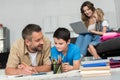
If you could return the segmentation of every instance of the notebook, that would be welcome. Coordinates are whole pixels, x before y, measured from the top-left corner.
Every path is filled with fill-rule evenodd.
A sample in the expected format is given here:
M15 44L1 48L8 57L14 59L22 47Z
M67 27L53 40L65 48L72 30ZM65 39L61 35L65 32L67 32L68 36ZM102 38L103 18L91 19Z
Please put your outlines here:
M70 23L70 25L74 32L78 34L91 34L91 32L88 32L88 30L86 26L85 26L83 22L79 21L79 22Z

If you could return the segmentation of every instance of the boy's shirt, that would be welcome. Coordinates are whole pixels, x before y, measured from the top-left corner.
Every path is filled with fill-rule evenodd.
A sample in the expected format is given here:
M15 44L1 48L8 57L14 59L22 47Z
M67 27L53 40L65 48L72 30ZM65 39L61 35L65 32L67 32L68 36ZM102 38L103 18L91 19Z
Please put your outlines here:
M58 54L62 59L63 64L65 62L69 62L70 65L73 65L73 61L76 60L80 60L81 57L80 54L81 56L80 49L77 45L73 44L69 44L68 46L68 50L65 56L64 57L63 53L58 51L55 46L51 49L51 58L57 60L58 60Z

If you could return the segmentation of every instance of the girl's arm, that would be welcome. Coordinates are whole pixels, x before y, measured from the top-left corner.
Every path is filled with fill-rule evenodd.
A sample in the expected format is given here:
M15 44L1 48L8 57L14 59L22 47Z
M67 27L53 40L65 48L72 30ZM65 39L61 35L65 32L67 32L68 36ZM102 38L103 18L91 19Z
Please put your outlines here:
M95 34L102 35L105 33L106 33L107 29L107 26L104 26L102 32L93 30L91 30L89 31Z

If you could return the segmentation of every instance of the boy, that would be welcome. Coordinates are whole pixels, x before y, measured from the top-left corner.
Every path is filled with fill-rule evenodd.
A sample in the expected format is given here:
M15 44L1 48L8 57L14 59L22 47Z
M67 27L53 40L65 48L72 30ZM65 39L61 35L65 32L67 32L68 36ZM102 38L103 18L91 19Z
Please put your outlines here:
M61 58L61 60L63 64L65 63L69 63L66 65L62 65L62 71L65 72L67 71L79 69L80 64L80 60L81 56L79 55L81 55L79 47L75 45L70 43L70 31L68 29L64 28L59 28L54 32L53 36L55 45L51 50L51 58L57 60L58 63L60 56Z

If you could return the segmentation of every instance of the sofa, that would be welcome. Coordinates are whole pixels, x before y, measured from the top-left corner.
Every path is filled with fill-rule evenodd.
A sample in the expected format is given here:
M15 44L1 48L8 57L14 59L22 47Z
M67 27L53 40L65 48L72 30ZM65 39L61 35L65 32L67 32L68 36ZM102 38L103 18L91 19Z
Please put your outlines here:
M115 38L111 39L110 39L103 42L102 42L96 46L97 53L102 57L100 58L106 59L107 57L120 56L120 37ZM72 37L74 38L71 38L71 43L75 43L76 39L76 37ZM86 56L92 56L88 51L87 52Z

